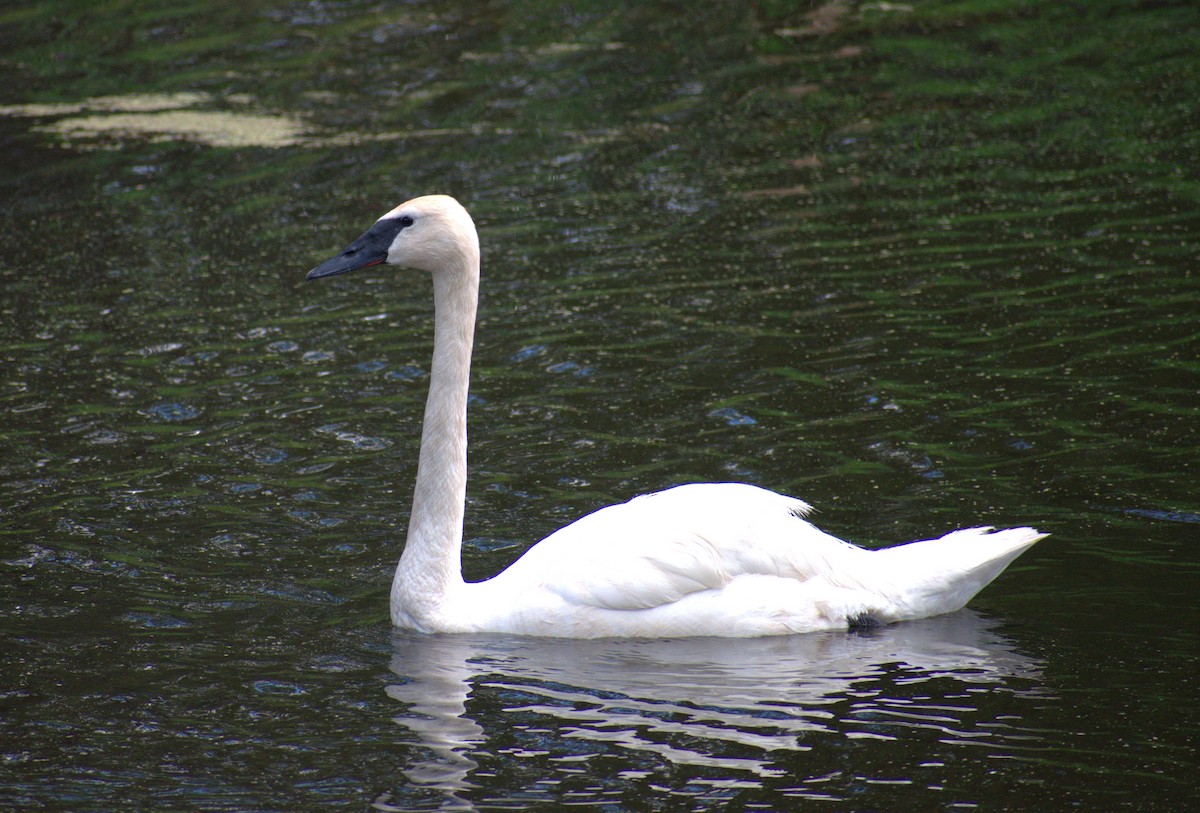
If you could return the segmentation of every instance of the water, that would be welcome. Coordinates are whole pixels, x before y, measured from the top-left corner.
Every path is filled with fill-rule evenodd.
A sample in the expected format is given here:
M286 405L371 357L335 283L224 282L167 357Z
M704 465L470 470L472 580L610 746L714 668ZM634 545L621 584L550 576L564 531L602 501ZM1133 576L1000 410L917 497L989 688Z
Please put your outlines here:
M609 809L1186 809L1194 797L1198 710L1196 428L1199 319L1195 11L1190 5L861 4L724 6L687 17L668 5L252 3L75 10L71 4L15 5L0 12L0 160L5 219L0 241L0 574L8 600L0 611L0 799L5 807L59 809ZM418 274L375 270L308 287L302 274L403 198L433 190L459 195L481 224L484 274L473 396L465 574L485 578L535 540L592 508L683 481L739 479L804 497L830 532L873 546L967 525L1030 523L1052 533L961 614L861 634L734 642L576 642L414 637L388 628L385 593L406 521L430 353L430 289Z

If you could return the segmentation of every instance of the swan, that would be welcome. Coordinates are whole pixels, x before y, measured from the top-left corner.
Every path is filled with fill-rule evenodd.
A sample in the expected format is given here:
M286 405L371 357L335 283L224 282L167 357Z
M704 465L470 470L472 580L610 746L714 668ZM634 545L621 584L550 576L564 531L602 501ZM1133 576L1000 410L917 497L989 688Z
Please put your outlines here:
M467 403L480 271L478 231L467 211L451 196L434 195L415 198L386 213L351 245L307 273L310 281L382 264L407 267L431 274L434 298L434 344L410 522L389 595L392 624L425 633L491 632L576 638L617 637L762 636L879 625L956 611L1045 534L1025 527L995 531L987 526L956 531L939 538L870 551L824 533L805 519L812 507L800 500L743 483L703 483L682 485L603 508L551 534L491 579L467 584L461 574L461 553L467 477Z

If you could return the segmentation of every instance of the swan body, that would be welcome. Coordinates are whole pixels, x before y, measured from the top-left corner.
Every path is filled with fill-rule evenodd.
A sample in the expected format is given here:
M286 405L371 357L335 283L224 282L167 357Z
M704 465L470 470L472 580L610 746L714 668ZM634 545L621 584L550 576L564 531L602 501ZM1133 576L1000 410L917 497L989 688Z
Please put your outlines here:
M757 636L835 629L921 618L958 610L1043 535L1030 528L973 528L881 550L863 549L830 536L804 520L812 508L800 500L746 484L716 483L682 485L598 510L548 536L494 578L473 584L463 581L460 562L467 475L467 396L478 293L480 256L477 229L465 209L451 197L438 195L416 198L391 210L341 253L308 272L310 281L384 263L426 271L432 275L435 301L434 349L410 525L391 589L391 619L396 626L426 632L497 632L560 637Z

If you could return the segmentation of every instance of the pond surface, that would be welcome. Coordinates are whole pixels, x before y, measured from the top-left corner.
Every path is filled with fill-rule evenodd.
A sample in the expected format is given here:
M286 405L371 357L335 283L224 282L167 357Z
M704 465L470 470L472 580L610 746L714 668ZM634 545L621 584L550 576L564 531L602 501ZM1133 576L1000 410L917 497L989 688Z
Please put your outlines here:
M73 3L9 2L0 13L0 560L0 807L54 810L676 810L1185 809L1195 802L1200 716L1200 466L1200 193L1195 3L712 3L701 13L671 4L407 2ZM374 270L306 287L303 274L401 200L433 191L459 196L481 225L484 275L473 388L465 575L486 578L558 526L599 506L682 482L738 479L805 498L826 531L874 547L968 526L1030 524L1051 533L959 614L869 632L744 641L535 641L502 637L419 637L390 629L386 590L407 523L431 345L431 287L418 273Z

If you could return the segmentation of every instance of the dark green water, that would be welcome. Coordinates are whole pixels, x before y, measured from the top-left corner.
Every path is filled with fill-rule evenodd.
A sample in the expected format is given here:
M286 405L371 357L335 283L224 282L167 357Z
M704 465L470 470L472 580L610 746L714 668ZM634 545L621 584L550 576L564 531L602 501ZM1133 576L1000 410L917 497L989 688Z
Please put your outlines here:
M0 15L0 527L0 808L61 810L601 809L606 810L1182 810L1194 804L1200 720L1200 499L1196 498L1200 364L1199 11L1188 2L824 4L640 4L247 2L6 3ZM860 635L817 635L769 641L571 642L415 637L389 629L385 596L407 520L430 347L430 286L416 273L376 271L305 286L303 273L402 199L431 191L455 194L475 213L485 248L476 362L465 572L491 575L533 541L594 507L683 481L739 479L806 498L827 530L865 545L892 543L974 524L1032 524L1052 533L960 614Z

